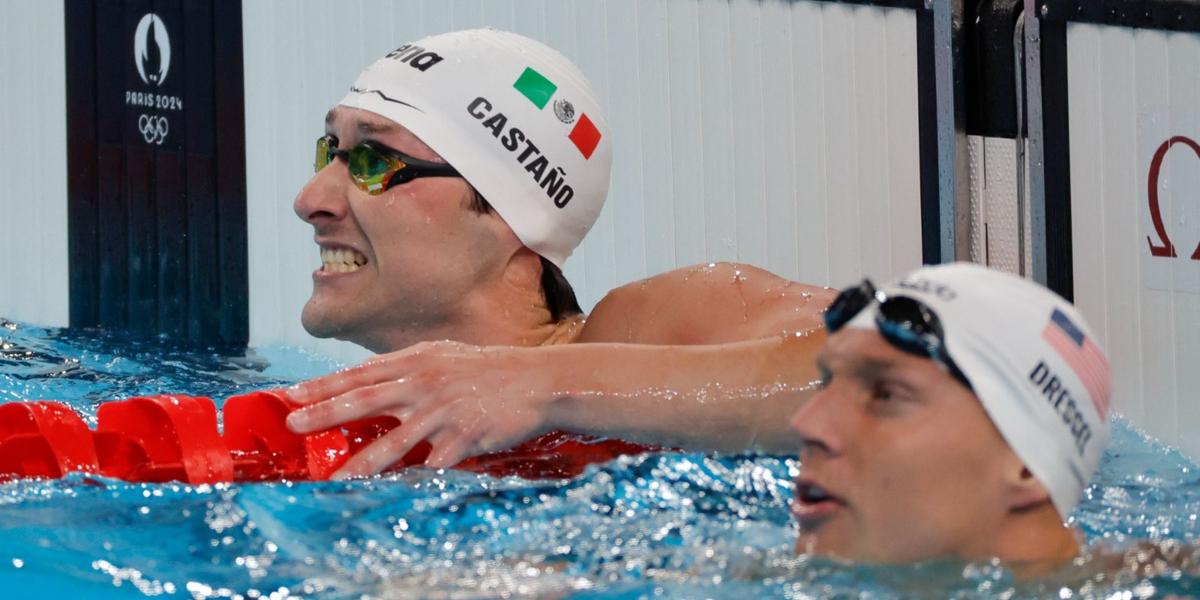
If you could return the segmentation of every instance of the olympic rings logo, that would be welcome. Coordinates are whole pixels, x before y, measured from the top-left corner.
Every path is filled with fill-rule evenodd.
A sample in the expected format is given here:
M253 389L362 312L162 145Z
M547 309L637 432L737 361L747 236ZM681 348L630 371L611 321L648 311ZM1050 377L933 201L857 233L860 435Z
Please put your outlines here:
M138 119L138 127L146 142L152 144L161 145L166 138L169 132L169 122L166 116L141 114Z

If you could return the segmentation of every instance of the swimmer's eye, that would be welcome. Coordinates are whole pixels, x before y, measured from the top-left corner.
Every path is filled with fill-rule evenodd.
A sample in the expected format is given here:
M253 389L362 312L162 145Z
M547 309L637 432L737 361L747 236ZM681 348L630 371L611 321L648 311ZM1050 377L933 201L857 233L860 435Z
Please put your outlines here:
M900 398L894 387L883 382L878 382L871 387L871 392L865 408L871 414L883 418L896 416L903 413L903 403L899 402Z
M872 384L870 398L868 402L869 410L880 416L899 416L908 413L909 408L918 400L910 386L894 380L881 379Z
M874 389L872 395L872 400L883 402L888 402L894 399L895 396L891 387L885 383L879 383L874 386Z
M826 367L822 365L818 365L819 376L818 385L818 389L825 389L830 385L833 376L830 370Z

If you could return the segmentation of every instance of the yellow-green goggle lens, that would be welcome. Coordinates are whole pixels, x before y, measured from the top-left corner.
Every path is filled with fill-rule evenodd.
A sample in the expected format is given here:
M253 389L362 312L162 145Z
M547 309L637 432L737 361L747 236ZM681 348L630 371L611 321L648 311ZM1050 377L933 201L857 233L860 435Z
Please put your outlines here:
M320 171L334 161L336 156L342 154L347 158L348 170L357 187L368 194L377 195L383 192L388 181L398 172L407 167L404 161L386 155L365 142L347 151L337 151L336 142L332 137L324 136L317 139L314 166L314 171Z
M319 137L316 143L316 148L314 164L314 171L320 171L333 160L333 148L328 137Z
M368 145L360 144L349 151L348 158L348 168L351 175L360 189L370 194L378 194L383 192L385 183L397 172L406 166L403 162L386 156Z

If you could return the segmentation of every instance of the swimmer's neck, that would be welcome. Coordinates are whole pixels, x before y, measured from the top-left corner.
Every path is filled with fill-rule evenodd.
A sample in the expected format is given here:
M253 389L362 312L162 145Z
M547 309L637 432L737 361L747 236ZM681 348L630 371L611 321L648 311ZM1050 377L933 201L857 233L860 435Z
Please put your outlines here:
M508 309L498 309L490 304L492 312L480 311L458 322L446 332L446 337L428 339L448 339L481 346L516 346L520 347L543 346L571 343L578 338L586 322L586 314L567 315L556 321L552 320L548 308L542 303L537 305L525 304L521 309L510 305Z
M371 337L349 340L377 354L382 354L401 350L422 342L441 341L447 340L482 346L516 346L521 347L544 346L571 343L578 338L586 322L586 316L582 314L570 315L557 322L550 321L548 309L545 315L545 322L529 325L511 320L512 312L505 319L502 308L498 314L479 318L460 317L449 323L431 326L394 327L387 331L376 331Z
M1017 580L1026 581L1041 579L1061 569L1080 555L1080 548L1079 539L1083 536L1075 530L1067 529L1067 535L1060 539L1048 542L1040 557L1030 559L1005 561Z
M1003 561L1019 580L1038 579L1065 565L1080 554L1081 534L1073 528L1062 523L1061 518L1050 503L1046 502L1038 508L1022 513L1011 513L1000 528L990 551L986 553Z
M421 342L448 340L482 346L514 346L527 347L571 343L579 337L586 322L586 316L582 314L566 315L557 320L553 320L541 289L540 268L536 271L528 270L515 274L511 264L505 274L490 285L482 285L457 302L445 318L432 322L414 322L395 324L386 331L376 331L369 339L351 340L379 354L401 350Z

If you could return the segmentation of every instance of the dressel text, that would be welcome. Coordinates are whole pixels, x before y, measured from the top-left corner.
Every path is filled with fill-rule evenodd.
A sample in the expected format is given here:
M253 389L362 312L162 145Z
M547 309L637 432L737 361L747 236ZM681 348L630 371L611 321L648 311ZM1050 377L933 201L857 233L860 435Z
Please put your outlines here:
M1064 425L1068 427L1080 456L1084 454L1085 449L1092 436L1090 426L1085 420L1076 401L1064 385L1058 375L1053 373L1044 361L1039 361L1029 375L1029 380L1039 388L1042 396L1061 418Z

